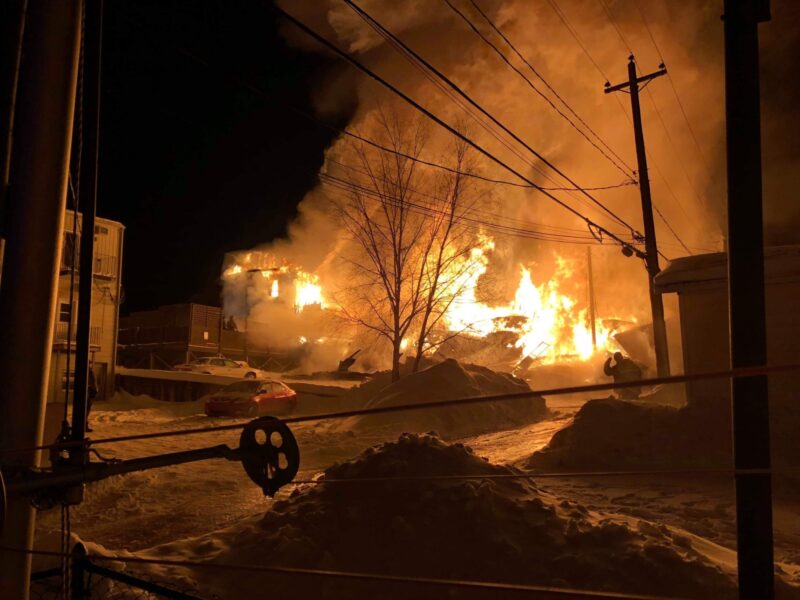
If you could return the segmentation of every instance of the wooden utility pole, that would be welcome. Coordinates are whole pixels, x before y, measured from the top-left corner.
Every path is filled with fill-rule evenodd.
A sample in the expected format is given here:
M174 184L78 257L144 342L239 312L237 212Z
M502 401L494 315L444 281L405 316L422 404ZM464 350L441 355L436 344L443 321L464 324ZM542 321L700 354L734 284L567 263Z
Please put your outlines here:
M596 321L595 298L593 282L593 272L592 263L591 246L587 246L587 276L588 292L589 316L592 338L593 349L596 349Z
M762 194L758 23L770 20L769 0L724 0L726 130L727 134L728 245L728 272L731 368L767 365L767 342L765 304ZM739 595L741 599L772 599L774 592L770 437L767 375L732 380L731 386L736 502Z
M614 86L606 84L605 93L627 90L630 95L638 166L638 173L645 234L645 264L647 269L653 325L654 342L658 376L665 377L670 375L669 357L662 296L655 289L654 279L660 271L647 163L639 98L640 85L666 74L666 69L662 64L658 71L637 78L634 55L630 55L628 67L629 80Z

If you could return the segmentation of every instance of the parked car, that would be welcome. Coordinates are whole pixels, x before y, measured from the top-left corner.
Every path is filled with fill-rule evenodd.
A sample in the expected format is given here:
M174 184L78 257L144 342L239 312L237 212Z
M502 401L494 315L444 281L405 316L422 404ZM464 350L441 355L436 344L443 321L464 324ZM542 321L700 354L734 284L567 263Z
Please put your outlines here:
M236 361L222 357L204 357L188 363L177 365L174 370L194 372L240 378L264 378L268 375L261 370L251 367L244 361Z
M282 382L274 380L256 380L249 379L233 383L213 394L205 401L205 414L209 416L234 416L285 415L294 411L297 404L297 393Z

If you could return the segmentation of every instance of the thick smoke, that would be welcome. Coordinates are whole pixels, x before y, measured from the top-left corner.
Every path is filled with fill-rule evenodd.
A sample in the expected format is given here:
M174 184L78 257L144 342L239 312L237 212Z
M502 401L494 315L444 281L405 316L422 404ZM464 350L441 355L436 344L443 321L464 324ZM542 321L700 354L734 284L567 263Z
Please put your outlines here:
M606 1L617 28L609 21L602 4L593 0L561 0L557 4L599 68L595 68L549 2L475 0L534 67L631 169L636 169L629 100L626 94L603 94L605 75L615 84L627 78L628 53L633 50L640 73L655 71L663 57L672 79L656 78L641 97L653 197L660 215L655 219L659 246L666 258L723 249L725 222L724 147L724 64L720 1L688 2L656 1L637 4L632 0ZM464 89L467 93L583 187L618 185L627 179L481 41L444 1L358 0L360 6ZM796 229L785 222L790 190L797 177L797 148L785 143L785 122L796 123L796 90L775 84L788 69L782 62L798 45L797 8L787 0L773 3L774 22L762 27L764 88L773 92L763 105L765 158L772 157L765 171L765 197L768 240L787 243ZM341 0L298 3L280 0L279 4L370 67L450 124L466 119L466 113L403 58ZM336 290L339 273L334 258L340 245L348 243L333 221L324 185L311 191L300 204L300 218L291 225L288 238L269 245L269 251L320 275L325 289ZM641 260L623 257L617 244L592 247L598 312L602 316L626 316L649 322L646 276ZM535 284L552 274L555 255L584 259L586 246L554 243L498 235L489 266L495 281L508 282L498 293L509 299L517 282L520 264L532 266ZM349 126L354 131L368 131L377 107L404 110L402 101L371 80L344 66L316 90L315 99L323 119L356 97L359 105ZM586 233L586 224L538 192L494 185L488 207L503 217ZM521 148L517 156L473 121L468 123L474 140L544 187L563 187L566 182ZM638 187L627 186L595 193L596 197L638 231L643 231ZM490 29L468 0L450 0L565 112L564 107ZM558 197L591 219L622 235L630 232L580 194L557 192ZM434 160L446 153L451 135L432 123L426 155ZM282 31L289 42L312 52L327 52L288 23ZM480 157L479 168L485 176L514 180L511 174ZM340 137L327 152L328 159L343 156L350 141ZM341 175L329 160L322 170ZM647 19L657 50L642 20ZM681 110L685 112L694 132L688 129Z

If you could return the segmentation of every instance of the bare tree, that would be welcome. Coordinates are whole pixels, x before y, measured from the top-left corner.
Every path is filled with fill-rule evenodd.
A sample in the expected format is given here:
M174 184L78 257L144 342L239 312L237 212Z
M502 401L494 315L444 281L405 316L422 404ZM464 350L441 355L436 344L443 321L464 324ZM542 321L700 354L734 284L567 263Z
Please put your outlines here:
M384 152L365 144L351 146L359 167L344 180L338 180L338 186L345 194L334 202L342 223L352 238L349 251L341 256L350 269L350 280L340 305L345 318L374 332L388 341L391 347L392 381L400 378L400 360L404 340L415 323L423 305L426 273L421 257L427 255L433 243L424 216L418 210L423 177L416 160L426 144L426 131L419 121L411 123L402 122L397 114L378 110L375 138L396 153Z
M469 226L477 220L468 217L477 199L470 194L473 180L469 176L471 169L467 144L458 138L452 145L452 171L441 174L435 195L430 196L426 206L428 218L428 244L424 256L420 257L424 278L423 302L417 331L416 352L413 367L414 372L418 371L424 353L459 332L446 332L435 344L431 338L454 301L458 299L465 282L463 275L473 267L470 255L475 243L474 225Z

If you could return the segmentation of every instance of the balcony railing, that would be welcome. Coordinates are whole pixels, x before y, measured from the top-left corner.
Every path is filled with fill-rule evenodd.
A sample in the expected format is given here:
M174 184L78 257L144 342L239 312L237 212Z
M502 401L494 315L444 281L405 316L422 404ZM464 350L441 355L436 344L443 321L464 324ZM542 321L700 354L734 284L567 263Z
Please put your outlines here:
M95 277L113 279L117 274L117 265L118 257L113 255L101 254L94 255L94 267L93 271ZM71 267L72 255L64 251L62 257L60 270L62 274L70 271ZM76 252L75 261L76 273L80 268L79 257Z
M58 322L55 327L53 344L66 345L67 343L68 327L69 323ZM90 329L89 341L91 346L100 346L102 337L102 326L91 326ZM76 340L77 327L73 325L71 333L70 343L74 344Z

